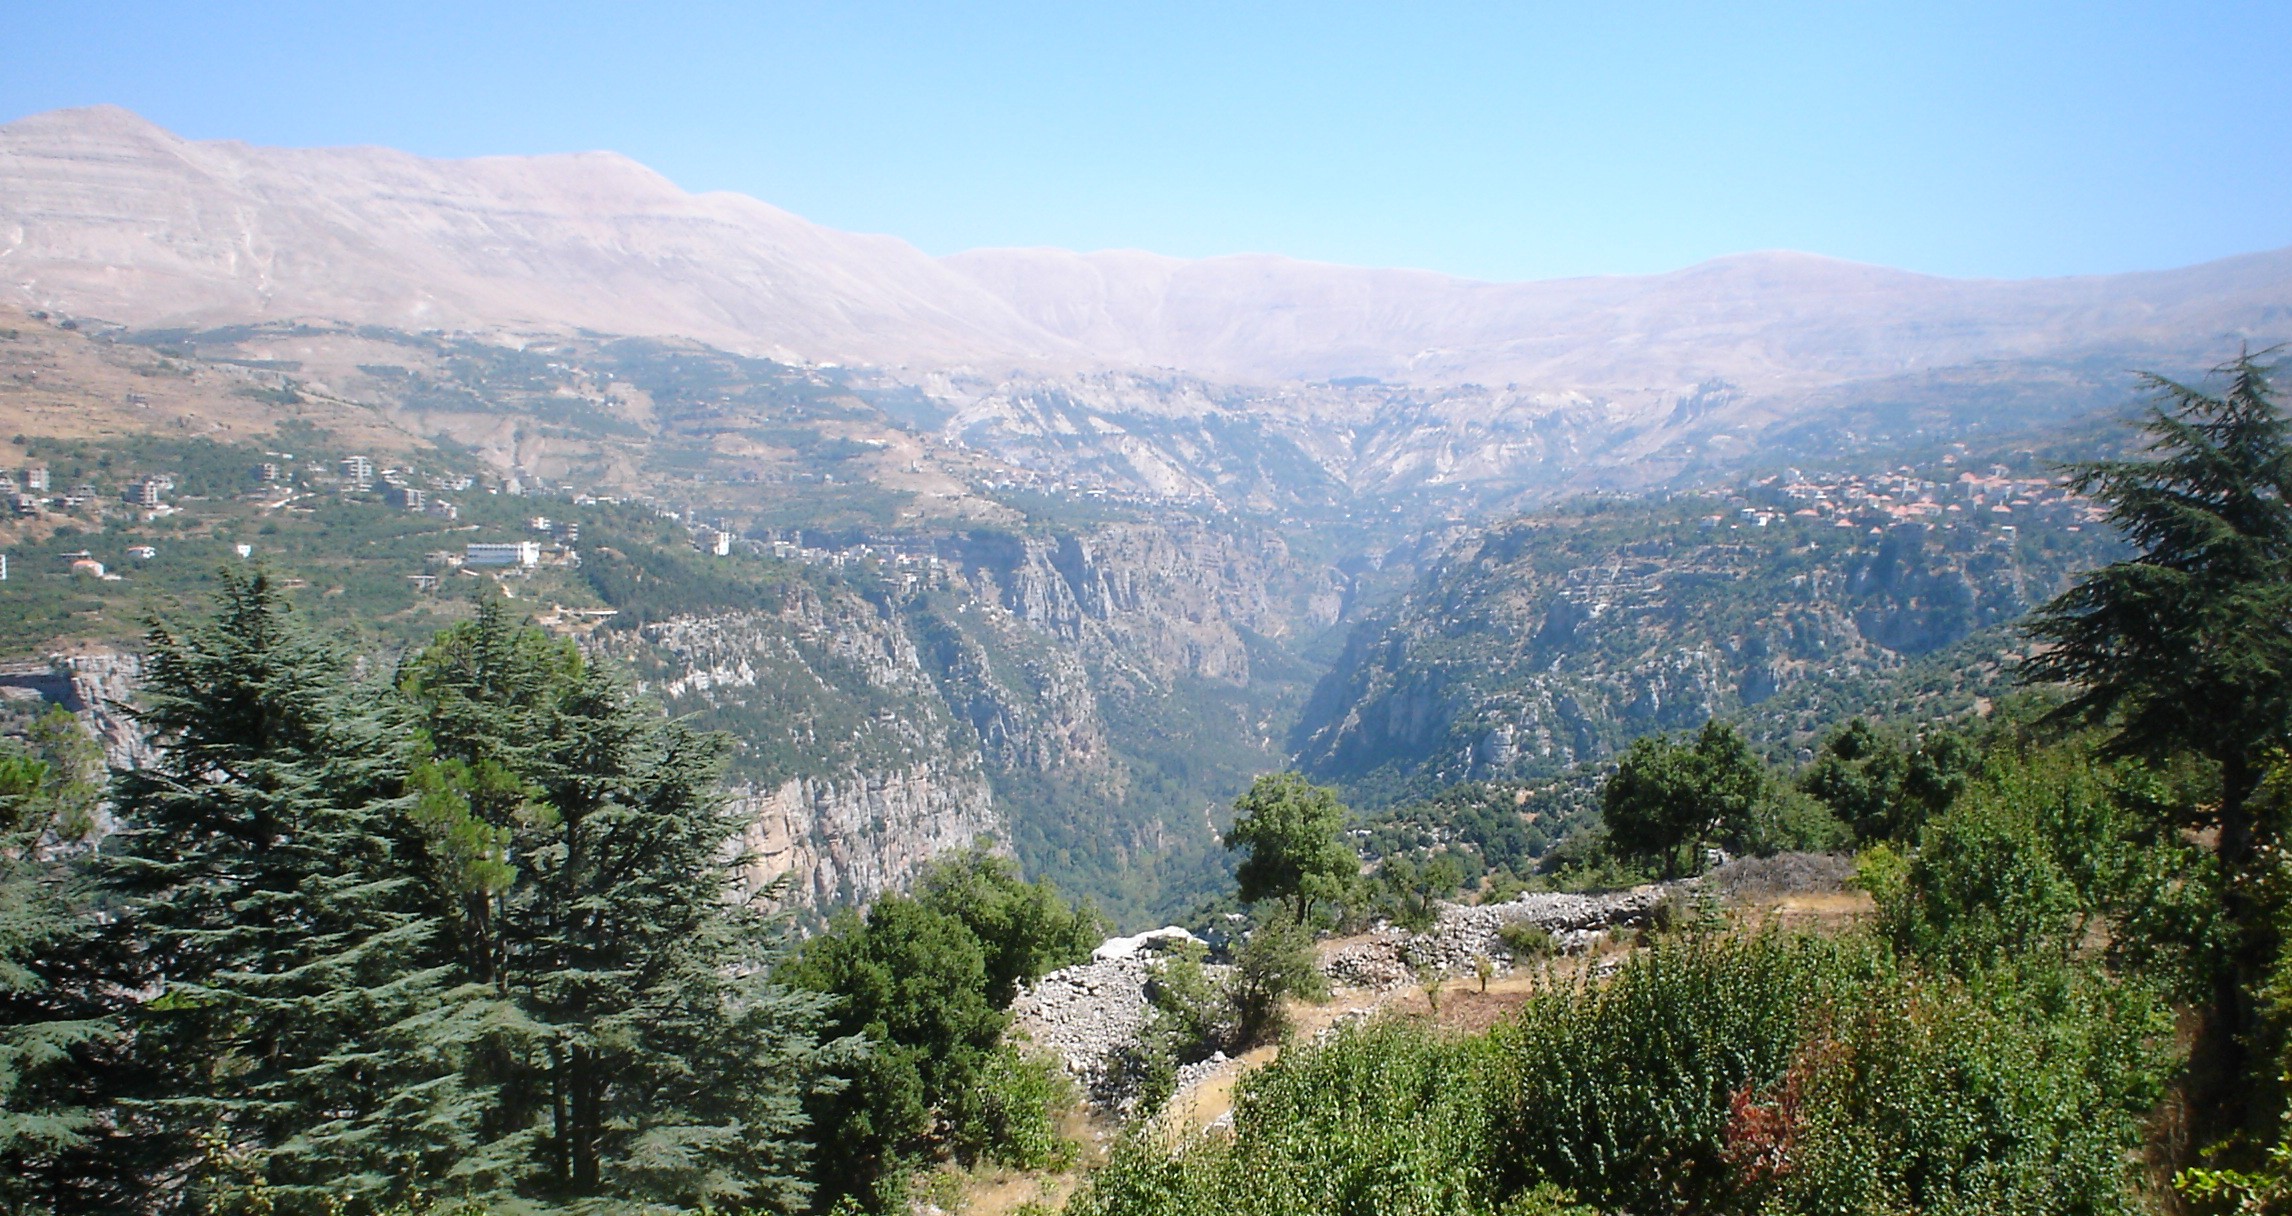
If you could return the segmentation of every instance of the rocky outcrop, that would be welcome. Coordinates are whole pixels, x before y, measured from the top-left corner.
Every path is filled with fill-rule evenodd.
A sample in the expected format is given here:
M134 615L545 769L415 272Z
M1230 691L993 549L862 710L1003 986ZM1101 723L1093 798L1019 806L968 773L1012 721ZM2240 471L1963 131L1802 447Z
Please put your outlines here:
M976 730L950 709L904 616L843 588L799 583L756 611L670 619L593 643L636 668L643 687L672 710L733 736L730 790L738 810L752 820L743 842L752 859L746 878L755 890L777 881L790 904L819 909L867 901L904 885L932 858L988 838L1007 841L1009 833L992 793Z
M68 677L70 696L63 704L77 714L104 749L107 764L114 768L136 768L151 760L154 751L146 734L129 711L141 682L143 661L140 655L114 651L91 651L54 657L51 662Z
M752 859L745 876L752 891L785 879L781 899L816 908L865 903L886 891L899 889L933 858L1005 832L987 783L975 764L960 759L951 767L925 766L885 773L854 774L842 780L792 778L769 790L741 784L732 791L735 807L750 823L742 842Z
M114 650L87 650L49 656L43 660L0 665L0 687L17 690L66 709L75 715L103 748L107 764L115 768L134 768L148 761L153 754L149 739L129 711L141 682L142 656Z
M1252 548L1237 536L1188 521L1166 524L1109 524L1081 533L1049 537L974 533L962 548L962 558L980 593L1036 630L1077 648L1093 664L1158 684L1182 675L1244 686L1250 681L1250 659L1243 628L1271 637L1291 633L1295 618L1332 607L1306 588L1302 606L1276 602L1275 591L1299 580L1284 546L1273 540Z
M1906 523L1883 529L1765 512L1753 527L1721 527L1726 499L1714 496L1693 507L1640 504L1512 521L1459 543L1379 622L1362 625L1307 704L1292 742L1308 771L1327 779L1355 779L1384 767L1446 781L1546 775L1605 759L1640 735L1695 727L1808 691L1888 678L1910 662L2012 620L2057 590L2096 548L2089 532L2029 518L2016 531L1982 522Z

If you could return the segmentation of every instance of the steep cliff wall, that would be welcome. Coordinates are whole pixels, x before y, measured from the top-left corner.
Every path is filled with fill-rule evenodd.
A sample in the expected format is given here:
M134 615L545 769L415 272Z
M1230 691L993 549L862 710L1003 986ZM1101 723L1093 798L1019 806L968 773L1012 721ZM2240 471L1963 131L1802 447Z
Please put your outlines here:
M756 886L785 877L790 900L812 906L865 901L904 884L930 857L986 837L1009 838L989 785L975 729L952 711L927 670L903 615L844 588L797 582L779 601L753 611L674 619L602 640L598 647L633 666L643 687L671 711L733 736L729 789L742 810L755 818L746 841L756 857L749 879Z
M1515 521L1462 544L1382 621L1361 628L1306 706L1294 742L1310 771L1330 779L1447 781L1549 772L1607 756L1634 737L1773 705L1788 707L1904 669L1905 664L2013 620L2056 591L2106 543L2094 533L2024 520L2022 528L1914 523L1864 529L1776 516L1754 528L1727 528L1702 504L1615 507Z

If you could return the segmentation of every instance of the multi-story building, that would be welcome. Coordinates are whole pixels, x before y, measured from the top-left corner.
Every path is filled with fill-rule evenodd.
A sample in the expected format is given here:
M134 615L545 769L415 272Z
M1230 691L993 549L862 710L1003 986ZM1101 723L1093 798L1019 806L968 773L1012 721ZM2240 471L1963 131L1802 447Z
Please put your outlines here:
M540 562L541 546L536 540L504 543L470 543L465 546L463 562L465 566L505 566L534 567Z
M375 467L370 459L361 455L348 457L340 462L341 477L348 488L363 491L372 487L375 475Z

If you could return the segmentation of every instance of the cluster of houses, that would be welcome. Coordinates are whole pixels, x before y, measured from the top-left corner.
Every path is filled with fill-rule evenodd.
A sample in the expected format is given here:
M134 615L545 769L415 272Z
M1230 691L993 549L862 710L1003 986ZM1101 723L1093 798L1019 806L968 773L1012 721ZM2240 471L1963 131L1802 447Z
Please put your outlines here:
M2078 496L2057 480L2018 474L1999 464L1980 471L1956 469L1954 459L1946 458L1943 468L1934 472L1905 467L1874 474L1844 473L1808 475L1796 469L1749 484L1733 526L1765 527L1782 519L1828 524L1841 529L1869 529L1910 522L1970 525L2014 534L2015 520L2057 522L2073 532L2106 517L2100 506ZM1726 521L1722 515L1705 517L1706 528Z
M75 512L87 509L105 496L93 482L78 483L58 492L45 465L31 465L18 469L0 469L0 497L7 501L11 514L18 518L36 518L53 511ZM173 477L166 474L151 474L128 483L119 496L126 505L154 516L172 511L163 499L176 486Z

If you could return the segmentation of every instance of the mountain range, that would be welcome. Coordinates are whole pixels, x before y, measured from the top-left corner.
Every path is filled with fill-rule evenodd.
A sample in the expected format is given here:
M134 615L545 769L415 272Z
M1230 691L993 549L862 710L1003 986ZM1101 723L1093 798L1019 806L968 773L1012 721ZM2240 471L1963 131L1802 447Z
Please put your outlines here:
M1661 275L1490 284L1412 270L1360 269L1254 255L1188 261L1139 252L985 248L936 259L893 237L838 232L737 193L692 193L614 153L434 160L381 148L282 149L182 139L121 108L97 107L40 114L0 126L0 299L147 329L301 319L500 334L570 330L689 338L750 355L990 377L1151 368L1247 386L1363 378L1421 386L1502 385L1551 400L1672 405L1713 384L1752 398L1799 401L1836 385L1999 361L2111 357L2180 363L2292 337L2292 249L2253 254L2174 271L2025 281L1951 280L1795 253L1744 253Z

